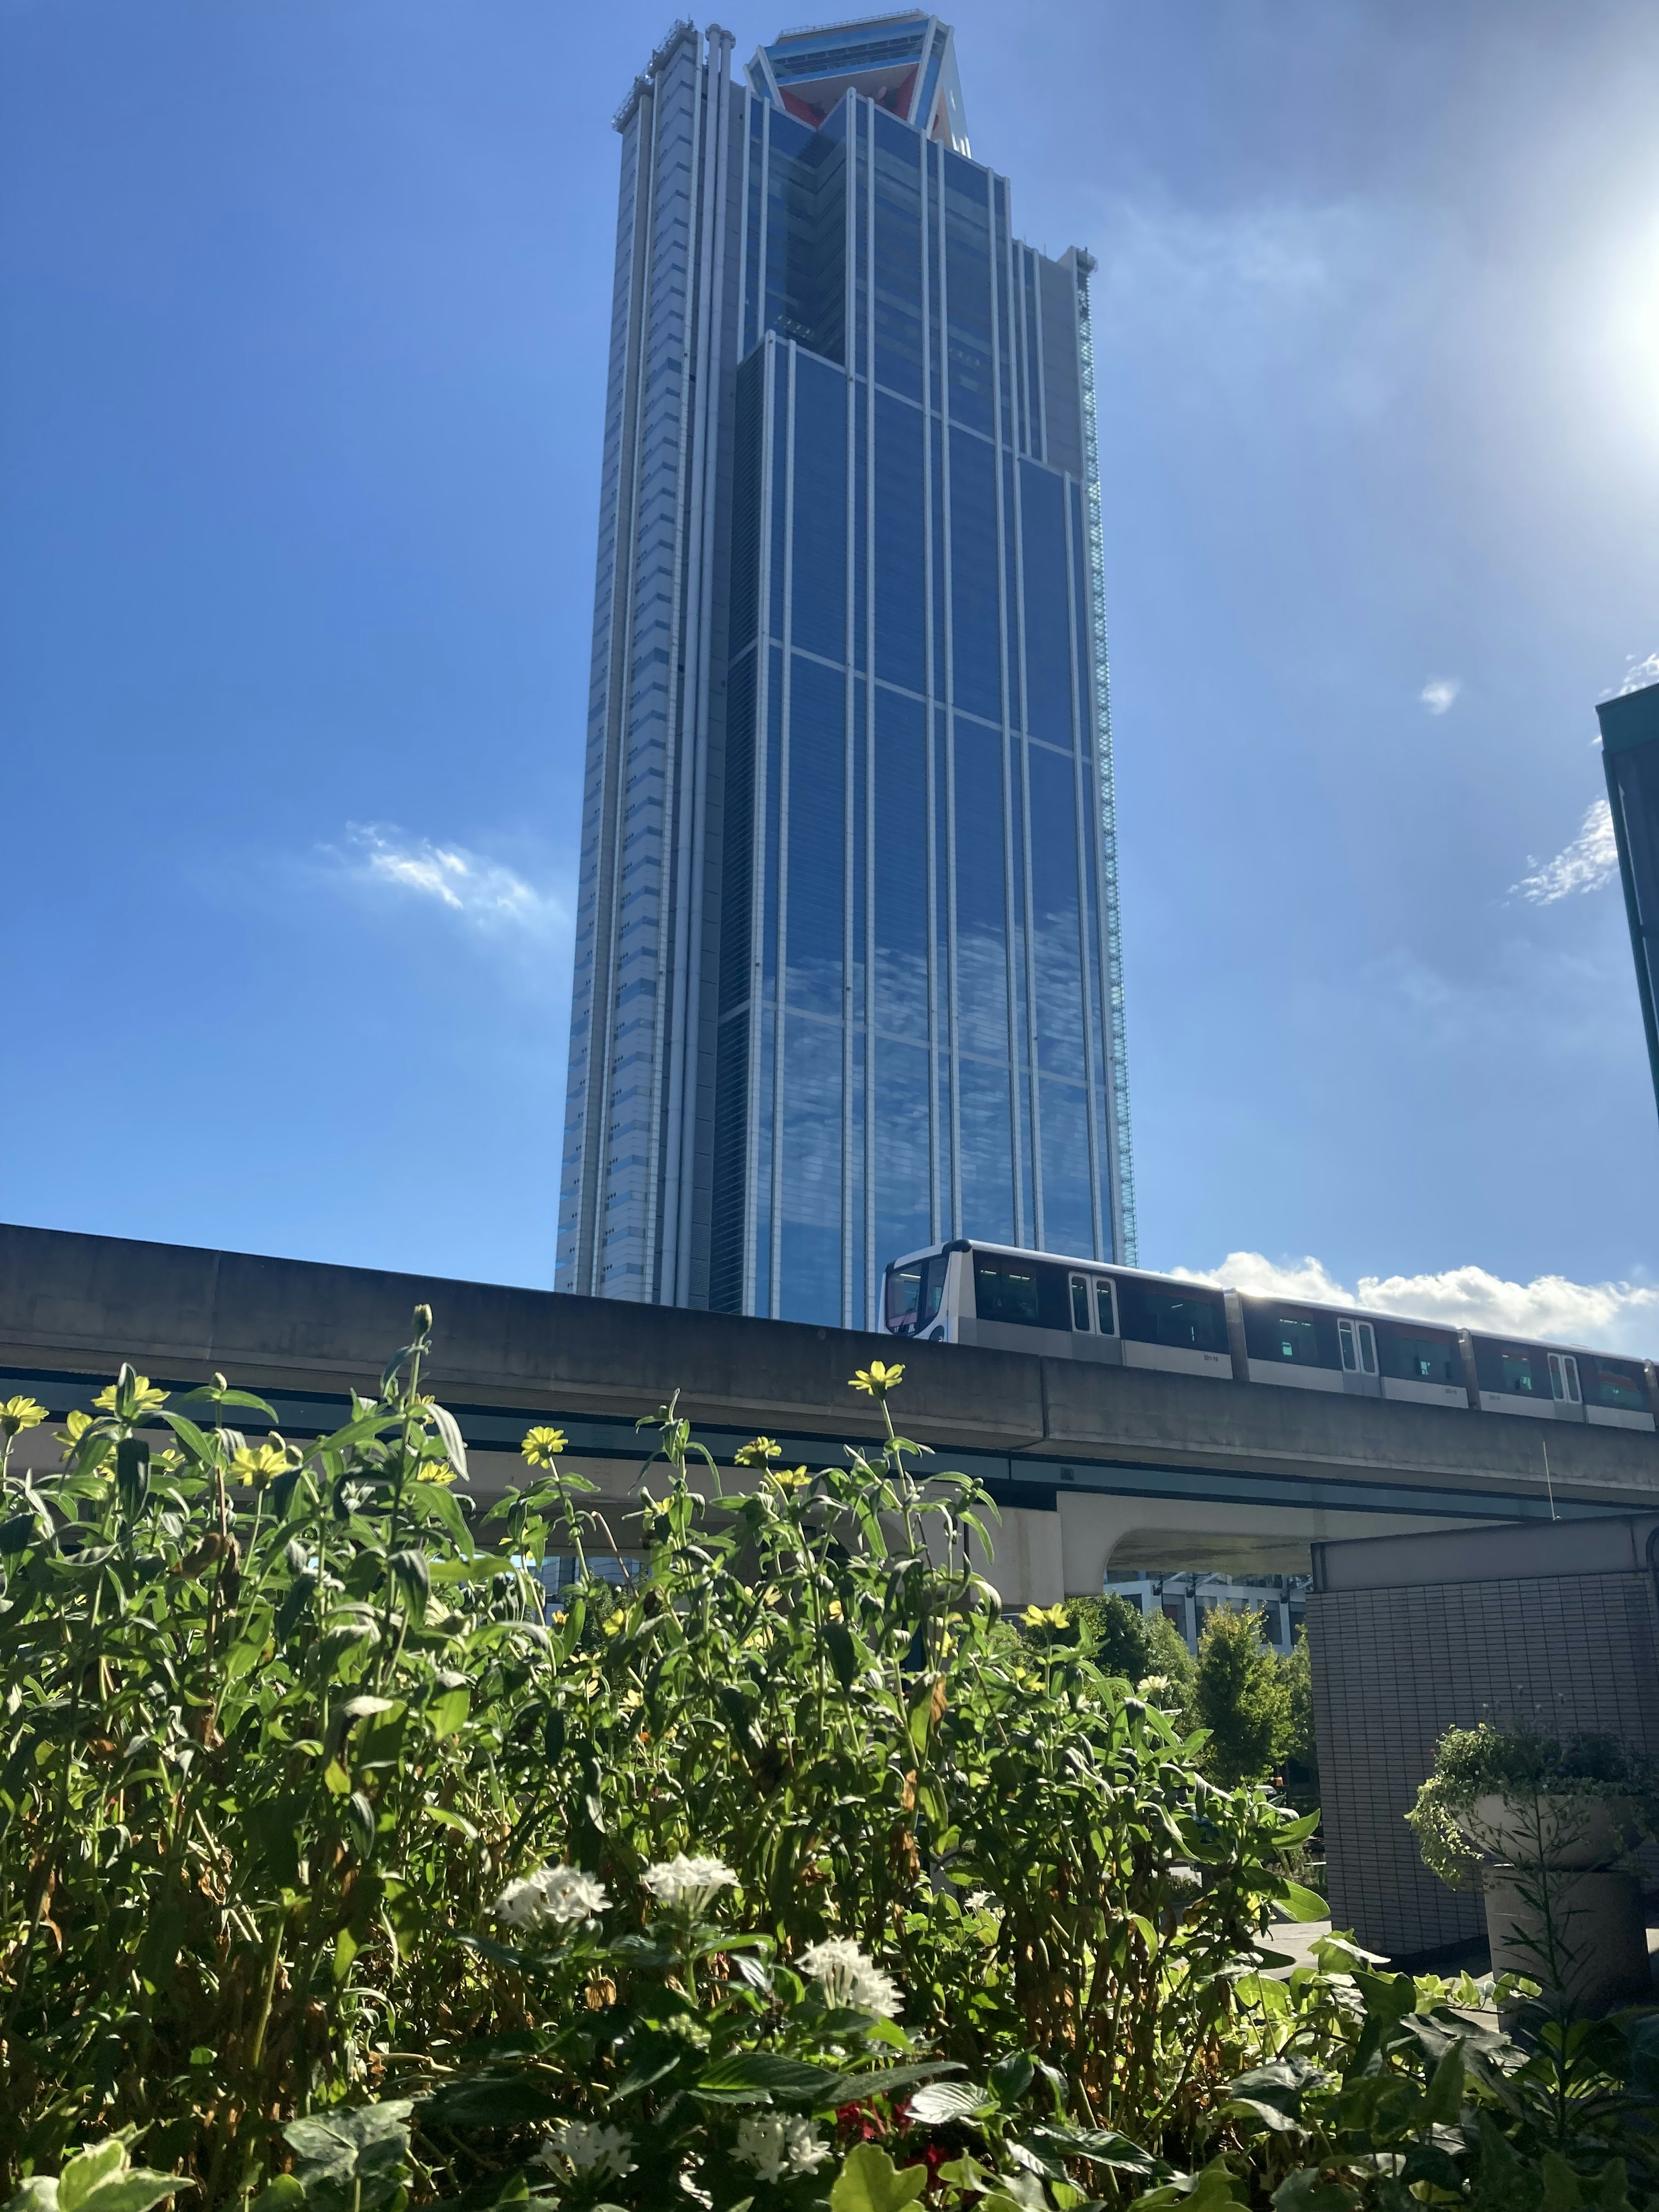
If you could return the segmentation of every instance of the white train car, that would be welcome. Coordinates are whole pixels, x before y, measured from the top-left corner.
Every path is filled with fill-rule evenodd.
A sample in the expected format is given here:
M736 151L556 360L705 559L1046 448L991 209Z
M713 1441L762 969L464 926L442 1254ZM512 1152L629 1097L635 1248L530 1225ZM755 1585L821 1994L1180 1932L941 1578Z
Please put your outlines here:
M1282 1388L1317 1390L1451 1408L1656 1431L1659 1378L1651 1363L1579 1348L1506 1339L1401 1317L1226 1291L1135 1269L968 1240L952 1240L902 1257L885 1270L884 1324L891 1334Z

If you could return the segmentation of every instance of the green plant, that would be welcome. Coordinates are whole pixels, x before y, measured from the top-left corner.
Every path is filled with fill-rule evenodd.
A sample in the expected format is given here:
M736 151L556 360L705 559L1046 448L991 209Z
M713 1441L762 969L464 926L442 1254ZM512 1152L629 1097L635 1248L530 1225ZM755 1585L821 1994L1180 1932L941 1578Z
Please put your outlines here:
M1262 1642L1259 1614L1212 1608L1201 1632L1194 1692L1196 1717L1209 1734L1206 1762L1218 1781L1230 1787L1267 1775L1279 1755L1289 1729L1290 1700L1275 1656Z
M1407 1817L1428 1868L1454 1888L1468 1881L1481 1864L1481 1853L1469 1832L1469 1818L1480 1798L1498 1797L1544 1820L1540 1808L1556 1801L1590 1805L1600 1800L1630 1800L1638 1821L1650 1830L1659 1807L1659 1770L1653 1761L1607 1735L1582 1735L1565 1742L1536 1728L1500 1728L1483 1721L1472 1729L1451 1729L1437 1743L1432 1767Z

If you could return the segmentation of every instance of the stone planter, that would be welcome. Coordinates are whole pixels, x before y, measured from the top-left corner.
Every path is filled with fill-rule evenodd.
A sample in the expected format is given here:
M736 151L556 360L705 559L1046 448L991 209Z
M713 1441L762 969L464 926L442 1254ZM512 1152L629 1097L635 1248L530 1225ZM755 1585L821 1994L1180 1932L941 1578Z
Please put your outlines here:
M1458 1822L1471 1843L1490 1860L1482 1881L1492 1972L1521 1973L1580 2013L1594 2014L1652 1995L1640 1881L1613 1865L1640 1837L1639 1808L1634 1799L1565 1794L1516 1801L1496 1794L1479 1798Z
M1640 1880L1636 1875L1613 1871L1494 1865L1486 1869L1484 1879L1486 1915L1493 1973L1514 1972L1525 1976L1583 2015L1598 2015L1618 2007L1653 1997Z

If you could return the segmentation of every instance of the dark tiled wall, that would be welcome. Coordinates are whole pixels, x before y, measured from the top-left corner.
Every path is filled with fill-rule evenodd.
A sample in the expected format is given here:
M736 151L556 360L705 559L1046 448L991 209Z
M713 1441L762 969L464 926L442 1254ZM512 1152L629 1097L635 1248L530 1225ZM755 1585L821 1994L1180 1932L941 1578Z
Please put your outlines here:
M1556 1733L1608 1732L1650 1753L1659 1753L1659 1613L1650 1578L1636 1573L1447 1584L1310 1595L1307 1612L1333 1923L1352 1929L1363 1944L1401 1960L1480 1937L1484 1927L1478 1891L1455 1893L1426 1871L1403 1820L1430 1765L1436 1741L1448 1727L1533 1716Z

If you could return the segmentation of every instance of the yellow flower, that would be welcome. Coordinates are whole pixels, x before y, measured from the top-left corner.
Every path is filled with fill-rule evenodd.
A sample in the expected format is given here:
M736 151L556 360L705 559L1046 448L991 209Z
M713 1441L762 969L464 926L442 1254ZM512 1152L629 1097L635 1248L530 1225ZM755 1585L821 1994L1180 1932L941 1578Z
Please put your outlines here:
M735 1455L735 1464L741 1466L762 1465L781 1455L781 1446L774 1440L765 1436L758 1436L749 1443L739 1449Z
M1024 1625L1030 1629L1047 1628L1061 1629L1068 1625L1069 1616L1064 1603L1058 1603L1048 1609L1029 1607L1023 1616Z
M132 1414L155 1410L165 1403L168 1393L151 1385L149 1378L142 1375L133 1375L130 1388ZM94 1407L107 1413L114 1413L122 1410L118 1403L118 1384L111 1384L97 1395L94 1401Z
M811 1480L806 1467L803 1465L792 1469L769 1469L769 1473L775 1482L786 1490L792 1490L805 1485Z
M67 1414L65 1430L62 1433L64 1441L71 1445L77 1443L92 1425L92 1416L84 1411L72 1410Z
M233 1454L231 1469L241 1484L261 1487L287 1469L289 1463L287 1451L276 1443L264 1443L252 1446L245 1446Z
M557 1427L540 1426L531 1429L523 1439L520 1449L524 1457L532 1467L550 1467L568 1448L566 1434Z
M0 1433L12 1437L39 1425L47 1419L47 1409L32 1398L19 1395L0 1403Z
M455 1469L447 1460L434 1459L423 1460L416 1469L416 1480L447 1486L456 1480Z
M901 1382L904 1370L902 1364L888 1364L879 1360L872 1361L869 1369L860 1369L851 1380L850 1387L881 1400Z

